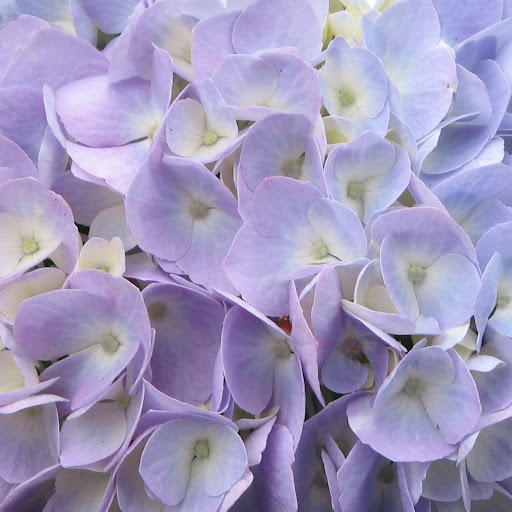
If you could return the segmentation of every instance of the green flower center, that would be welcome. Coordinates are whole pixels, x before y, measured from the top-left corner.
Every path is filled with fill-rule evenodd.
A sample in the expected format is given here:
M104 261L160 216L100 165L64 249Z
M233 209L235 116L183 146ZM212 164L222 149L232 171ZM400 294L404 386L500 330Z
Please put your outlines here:
M129 404L130 400L130 396L126 393L123 392L116 396L115 401L116 405L122 409L126 408Z
M274 353L277 359L287 359L293 352L290 347L287 340L285 338L284 340L276 341L276 344L274 349Z
M207 457L209 454L209 448L207 443L202 441L200 441L195 445L194 452L195 457L202 459L203 458Z
M182 56L185 61L190 62L191 62L191 47L188 47L184 49L183 54Z
M115 352L118 348L120 344L116 338L110 334L106 334L103 338L101 342L101 346L105 352L111 354Z
M503 308L509 305L511 301L511 297L507 294L503 292L499 292L497 296L496 305L499 308Z
M218 139L218 138L217 134L211 131L206 131L203 138L203 143L206 145L211 145L215 143Z
M423 268L422 267L413 265L414 266L410 266L408 273L411 281L416 282L422 279L425 273Z
M203 219L207 216L208 210L208 206L205 204L199 201L195 201L190 205L189 210L189 212L192 217L194 220Z
M38 250L38 244L32 239L27 239L23 241L23 250L26 255L28 255L32 254Z
M349 197L356 199L362 196L364 192L364 186L362 183L356 182L350 182L347 187L347 192Z
M300 178L303 164L304 163L305 155L303 154L296 160L291 160L285 163L281 171L283 176L298 179Z
M328 249L324 242L321 241L316 244L313 248L313 254L315 259L318 260L323 258L327 256L329 253Z
M422 393L423 389L423 385L421 381L417 379L413 378L412 378L407 381L404 390L406 394L413 397L418 396Z
M36 406L32 407L30 407L26 409L26 413L30 416L35 417L35 416L39 416L41 412L40 407Z
M354 103L355 101L355 95L353 91L349 89L343 89L340 93L340 98L342 105L349 105Z

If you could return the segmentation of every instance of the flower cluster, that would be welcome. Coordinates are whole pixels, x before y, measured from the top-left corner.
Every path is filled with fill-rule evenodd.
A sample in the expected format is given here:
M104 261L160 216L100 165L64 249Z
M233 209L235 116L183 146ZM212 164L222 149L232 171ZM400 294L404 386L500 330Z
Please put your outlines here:
M148 0L5 0L0 6L0 439L0 512L479 512L512 510L512 150L512 1L506 0Z

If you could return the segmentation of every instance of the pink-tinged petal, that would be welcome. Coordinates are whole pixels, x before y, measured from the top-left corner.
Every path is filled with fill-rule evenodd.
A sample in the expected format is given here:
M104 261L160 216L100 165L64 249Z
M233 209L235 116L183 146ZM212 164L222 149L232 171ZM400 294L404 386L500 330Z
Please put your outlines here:
M121 445L126 434L126 422L125 409L121 407L114 400L109 402L99 402L86 412L78 417L74 418L67 418L64 422L61 429L61 464L65 467L83 466L101 460L114 453Z

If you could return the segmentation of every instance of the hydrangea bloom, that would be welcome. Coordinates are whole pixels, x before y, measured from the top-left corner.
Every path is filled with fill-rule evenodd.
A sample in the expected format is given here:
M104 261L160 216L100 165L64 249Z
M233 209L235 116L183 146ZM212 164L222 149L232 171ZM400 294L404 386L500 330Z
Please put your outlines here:
M512 336L510 256L512 229L512 1L462 2L454 0L58 0L4 0L0 4L0 503L2 512L414 512L508 511L512 509Z

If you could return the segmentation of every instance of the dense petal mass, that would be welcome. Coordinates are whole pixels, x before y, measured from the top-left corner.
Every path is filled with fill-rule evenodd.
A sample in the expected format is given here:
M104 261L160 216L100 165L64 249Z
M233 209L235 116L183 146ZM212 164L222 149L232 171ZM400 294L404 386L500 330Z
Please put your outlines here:
M266 314L277 315L288 313L288 283L293 278L305 277L318 273L322 265L338 261L349 262L365 256L367 243L361 223L355 214L348 208L335 201L324 198L318 190L308 183L301 183L294 179L283 177L273 177L265 180L258 188L253 198L253 219L246 222L236 236L224 264L227 273L235 286L249 303L257 307Z
M370 394L360 397L350 403L347 410L350 425L362 441L368 444L381 454L395 461L429 461L446 456L455 451L456 444L475 426L481 412L481 408L476 387L467 368L458 355L451 351L446 352L439 347L417 348L408 354L381 387L372 406ZM391 431L396 442L391 441Z
M59 376L55 390L70 400L74 409L86 404L88 400L107 388L128 364L141 345L144 351L148 349L151 335L147 313L139 291L125 280L96 270L87 270L76 274L67 281L73 288L42 294L24 301L17 314L14 330L21 349L31 356L45 360L69 355L46 370L43 379L47 380Z
M205 285L231 288L221 268L221 264L241 223L236 207L236 200L227 189L213 174L200 164L170 157L164 162L158 162L143 169L134 180L127 198L127 211L128 225L142 249L156 256L174 262L195 281Z

